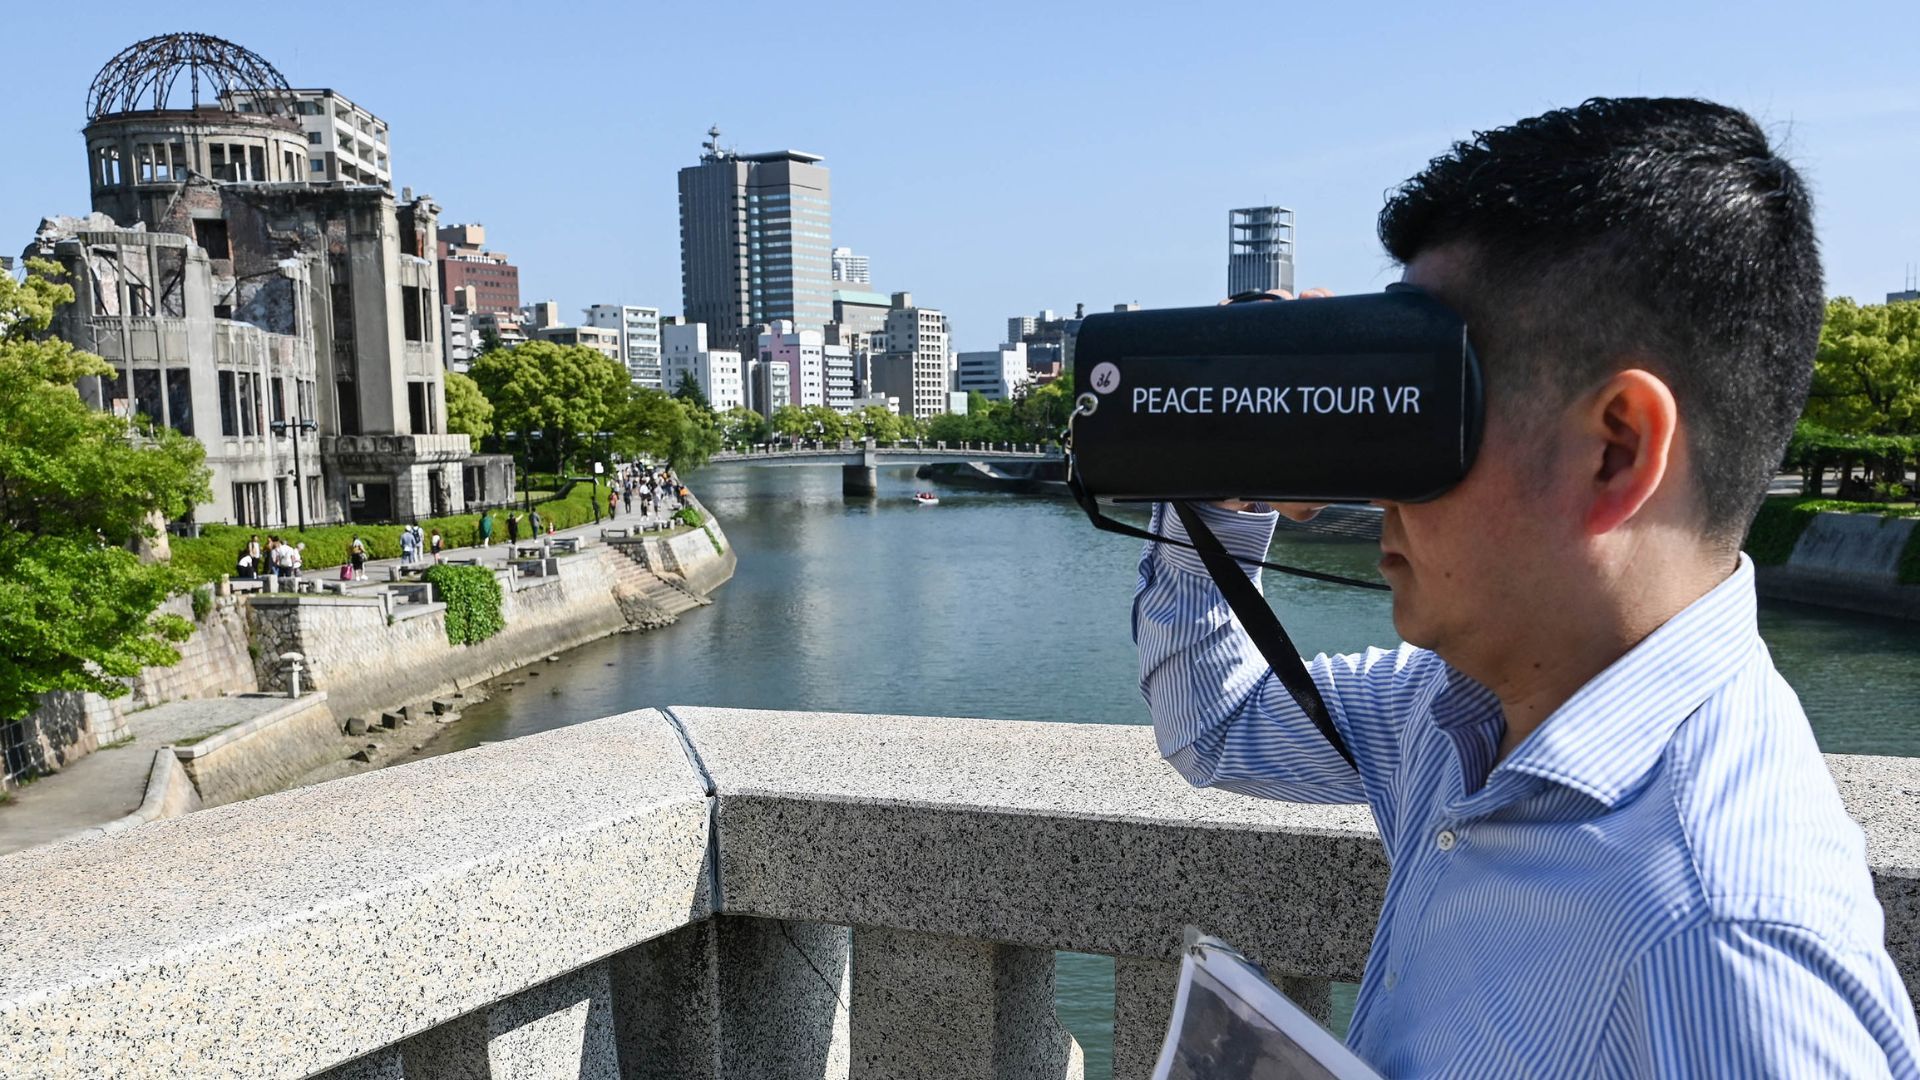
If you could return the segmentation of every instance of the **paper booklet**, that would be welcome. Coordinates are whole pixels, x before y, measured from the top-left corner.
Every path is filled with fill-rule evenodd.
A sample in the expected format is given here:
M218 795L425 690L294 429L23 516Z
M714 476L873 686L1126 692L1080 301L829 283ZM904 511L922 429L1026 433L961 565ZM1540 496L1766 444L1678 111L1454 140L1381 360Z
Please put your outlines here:
M1152 1080L1381 1080L1379 1075L1332 1034L1267 981L1262 970L1230 946L1189 926L1173 1014Z

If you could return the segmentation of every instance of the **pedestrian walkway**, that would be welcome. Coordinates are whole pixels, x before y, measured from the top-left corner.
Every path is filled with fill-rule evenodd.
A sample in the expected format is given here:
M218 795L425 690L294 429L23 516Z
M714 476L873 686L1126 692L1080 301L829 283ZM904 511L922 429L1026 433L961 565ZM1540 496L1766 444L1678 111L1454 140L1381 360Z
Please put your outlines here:
M284 694L246 694L217 698L176 701L127 715L133 741L97 750L55 774L42 777L14 791L12 803L0 807L0 855L70 836L123 818L141 806L156 751L163 746L195 741L289 703Z

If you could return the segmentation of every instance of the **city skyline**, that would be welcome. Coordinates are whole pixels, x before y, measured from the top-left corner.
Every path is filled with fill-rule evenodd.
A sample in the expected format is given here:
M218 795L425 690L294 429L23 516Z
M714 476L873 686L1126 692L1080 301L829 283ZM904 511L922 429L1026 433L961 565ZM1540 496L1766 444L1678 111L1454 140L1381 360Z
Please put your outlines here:
M448 221L481 222L523 269L523 298L555 298L568 313L598 302L680 308L677 172L698 160L702 136L715 123L744 152L796 146L823 155L835 172L833 243L873 258L875 291L909 290L949 314L957 349L990 349L1010 316L1126 302L1155 306L1211 302L1226 291L1218 221L1231 207L1282 204L1297 214L1296 282L1348 292L1382 287L1394 273L1371 233L1381 194L1459 137L1592 94L1697 93L1752 110L1807 173L1815 191L1830 293L1878 303L1920 252L1920 211L1901 180L1920 167L1920 99L1900 52L1920 16L1892 5L1856 5L1852 18L1804 19L1799 9L1742 7L1738 21L1642 5L1598 23L1569 13L1490 9L1469 17L1408 7L1358 18L1317 11L1289 15L1291 47L1276 60L1255 37L1233 38L1226 8L1115 19L1111 8L1019 9L1014 39L993 18L949 25L919 14L866 27L832 19L794 24L784 49L845 56L851 31L879 94L850 96L825 79L766 95L752 79L692 79L701 57L663 49L654 60L670 93L634 104L620 65L578 64L581 40L619 40L642 16L588 4L551 21L550 34L501 36L501 26L525 14L500 3L446 8L434 30L433 53L507 58L522 75L483 95L435 93L418 78L423 54L397 37L372 36L352 49L328 51L290 14L182 20L133 5L104 4L79 32L47 11L16 16L18 39L62 43L12 57L12 83L46 104L18 114L11 145L37 168L12 170L0 196L5 255L24 247L42 216L86 209L78 124L88 76L130 39L186 28L225 36L273 60L296 86L334 88L391 125L394 185L434 196ZM779 8L750 4L734 12L652 12L642 40L721 40ZM1025 39L1029 60L983 82L960 65L927 64L930 39L942 57L991 59ZM1431 58L1497 54L1503 62L1433 64Z

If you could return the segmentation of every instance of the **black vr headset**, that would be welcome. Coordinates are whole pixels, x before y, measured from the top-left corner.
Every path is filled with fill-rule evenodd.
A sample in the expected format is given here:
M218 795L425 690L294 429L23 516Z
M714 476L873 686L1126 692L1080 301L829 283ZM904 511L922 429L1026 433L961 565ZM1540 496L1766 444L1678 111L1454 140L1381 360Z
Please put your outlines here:
M1281 302L1265 293L1244 294L1221 306L1096 314L1083 320L1075 350L1075 410L1067 434L1068 485L1094 525L1102 530L1191 547L1199 553L1228 603L1294 698L1350 764L1353 760L1284 629L1246 577L1243 563L1319 580L1379 590L1383 585L1229 555L1189 504L1222 499L1313 502L1422 501L1441 495L1465 478L1477 453L1484 421L1481 370L1461 316L1415 287L1397 284L1378 294ZM1162 537L1104 516L1096 500L1171 502L1192 543Z

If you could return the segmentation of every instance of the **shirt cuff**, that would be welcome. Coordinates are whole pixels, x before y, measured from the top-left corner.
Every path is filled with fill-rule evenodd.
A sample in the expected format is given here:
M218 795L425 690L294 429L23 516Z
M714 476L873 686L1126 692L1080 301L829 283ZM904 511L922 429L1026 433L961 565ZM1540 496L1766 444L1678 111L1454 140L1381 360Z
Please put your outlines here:
M1244 560L1265 560L1279 516L1277 511L1236 511L1208 504L1191 504L1228 553ZM1208 572L1198 553L1190 548L1157 542L1154 547L1161 564L1181 571L1206 576ZM1191 542L1183 524L1168 503L1155 504L1149 530L1170 540ZM1242 563L1242 567L1255 582L1259 581L1260 568Z

